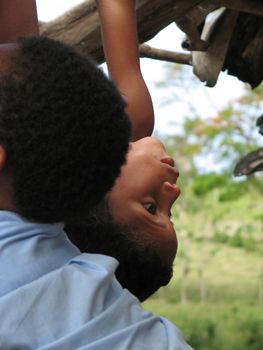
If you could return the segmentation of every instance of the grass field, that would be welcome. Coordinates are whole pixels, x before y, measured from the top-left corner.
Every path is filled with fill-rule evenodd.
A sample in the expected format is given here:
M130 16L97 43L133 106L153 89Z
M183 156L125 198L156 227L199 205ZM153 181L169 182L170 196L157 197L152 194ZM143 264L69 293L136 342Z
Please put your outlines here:
M195 349L210 350L263 350L263 314L259 307L254 305L246 305L235 302L230 304L226 303L196 303L190 302L186 304L178 304L164 301L153 298L145 303L145 308L159 315L165 316L173 322L180 328L189 344Z
M179 203L179 209L175 207L174 212L174 220L176 229L178 233L179 248L174 268L174 276L169 285L156 293L152 298L145 302L145 308L155 313L166 317L178 325L189 342L195 349L210 350L263 350L263 205L261 194L254 190L233 201L219 202L220 192L216 188L204 197L198 198L187 192L185 202Z

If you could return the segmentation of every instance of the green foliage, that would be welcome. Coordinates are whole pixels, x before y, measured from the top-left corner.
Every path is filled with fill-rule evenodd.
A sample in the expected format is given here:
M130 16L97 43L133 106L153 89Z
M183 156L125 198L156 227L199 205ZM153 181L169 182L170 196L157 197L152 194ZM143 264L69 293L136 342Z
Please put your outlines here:
M173 152L175 155L179 154L179 158L188 158L178 164L187 162L188 170L194 176L196 172L202 172L202 168L199 164L199 157L204 158L209 157L211 163L225 172L232 173L234 164L247 153L260 147L262 143L262 138L258 133L256 126L256 120L263 112L263 83L256 89L252 90L244 85L244 96L233 101L220 110L215 110L211 116L204 118L200 110L200 100L188 98L198 89L199 94L201 91L201 87L198 81L187 67L167 65L167 76L161 86L166 89L167 100L163 103L168 103L172 101L179 100L187 106L184 117L182 121L180 135L167 136L168 139L174 138L174 147ZM206 88L203 88L202 92L209 103ZM191 159L189 163L189 156ZM182 169L185 170L183 165Z
M229 237L226 233L222 232L216 231L213 236L213 240L218 243L227 243L229 241Z
M256 119L262 112L262 104L257 98L254 92L248 91L246 97L233 103L222 110L214 117L205 119L198 116L190 118L185 118L183 126L184 130L184 134L187 139L189 144L199 145L200 153L204 158L209 154L213 156L215 163L221 163L221 167L225 169L225 171L229 169L230 164L234 164L243 156L250 151L254 150L260 146L260 138L255 127Z
M240 330L244 335L245 340L244 342L244 346L246 349L253 350L262 350L263 348L263 320L259 320L255 318L251 318L244 321L240 324Z
M145 303L145 307L150 310L155 310L155 312L169 318L182 330L187 341L194 349L211 350L263 350L263 316L260 308L256 306L249 306L236 302L231 305L227 304L217 303L195 304L196 303L182 304L175 304L157 301L155 298Z
M188 343L195 349L208 349L207 345L210 344L210 350L211 348L216 349L217 347L215 348L216 326L215 322L212 321L208 319L192 318L187 322L184 332Z
M258 178L235 182L226 175L221 176L227 181L222 181L222 185L218 186L217 174L211 176L204 176L208 181L203 181L203 177L199 176L197 181L185 186L183 193L184 200L175 206L176 217L174 221L179 241L179 248L175 264L175 272L174 277L165 291L165 299L160 300L157 294L145 303L146 308L169 319L179 327L189 343L194 349L211 350L263 350L262 342L263 332L263 296L262 261L263 249L262 238L263 224L262 217L263 207L261 190L262 178ZM221 201L220 196L232 184L241 190L242 194L237 199L230 201ZM196 195L193 184L200 182L200 187L205 182L206 186L201 195ZM182 300L182 290L185 296Z
M236 205L237 202L242 200L242 197L250 198L250 207L247 208L257 222L262 218L262 211L258 210L254 210L254 206L252 196L261 194L263 189L262 187L263 183L262 178L250 178L237 181L232 179L228 174L223 174L209 173L207 174L197 175L191 182L190 186L184 183L182 189L183 195L180 200L186 202L183 206L187 205L189 213L192 212L196 212L200 207L200 197L207 198L203 203L203 205L207 203L208 209L215 205L218 209L213 212L211 220L213 221L213 225L224 217L227 211L228 201L231 206ZM252 232L254 229L253 225L246 226L246 230Z
M199 175L195 177L192 183L192 189L195 195L200 196L204 195L211 191L212 189L225 186L226 185L228 181L228 177L225 175L219 175L214 173L210 173L210 174Z
M243 241L243 246L246 250L251 252L256 251L260 250L259 249L259 242L252 237L249 237Z
M235 201L247 192L247 183L244 181L240 182L231 182L227 184L222 192L219 197L219 201L224 202L231 201Z
M244 247L244 241L240 232L238 230L229 240L229 245L233 247Z
M243 96L216 113L212 117L204 119L199 112L199 105L187 100L191 89L197 89L197 82L190 79L188 70L176 68L175 76L169 71L170 80L163 84L172 91L171 100L186 99L189 106L182 123L180 135L171 135L162 138L168 148L168 152L174 157L181 174L182 195L173 209L173 218L179 241L179 247L175 268L175 277L165 291L165 300L155 296L145 304L148 309L167 317L178 325L190 344L197 349L208 350L263 350L263 291L262 266L263 244L262 238L263 226L263 180L263 176L249 177L240 181L234 181L231 177L234 165L245 154L262 146L262 137L257 133L256 120L263 112L263 83L255 90L246 89ZM215 165L220 174L209 172L209 167ZM199 165L203 159L208 160Z
M217 243L226 244L232 247L244 248L246 250L251 252L255 252L260 251L259 242L252 236L247 237L249 238L244 238L241 233L240 229L236 231L236 232L232 237L225 233L226 232L222 232L216 231L213 235L212 240Z

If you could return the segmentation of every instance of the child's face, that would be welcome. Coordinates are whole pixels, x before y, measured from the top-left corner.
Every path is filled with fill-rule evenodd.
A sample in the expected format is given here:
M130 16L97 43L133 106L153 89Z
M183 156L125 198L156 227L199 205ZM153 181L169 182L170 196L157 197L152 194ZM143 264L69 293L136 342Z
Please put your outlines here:
M154 248L159 254L168 264L172 263L175 257L177 249L177 238L170 217L171 207L180 194L180 190L175 184L178 177L178 172L174 167L173 160L167 155L164 147L160 141L152 137L148 137L132 143L127 158L127 163L121 168L121 173L109 195L109 208L112 216L116 222L123 223L129 223L133 226L138 228L138 232L145 232L144 237L138 237L138 243L147 244Z

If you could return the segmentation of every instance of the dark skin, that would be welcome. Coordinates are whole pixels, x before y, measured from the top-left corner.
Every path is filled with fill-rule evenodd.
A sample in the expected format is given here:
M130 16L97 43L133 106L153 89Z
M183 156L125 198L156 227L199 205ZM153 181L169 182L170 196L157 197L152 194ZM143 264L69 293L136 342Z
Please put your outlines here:
M140 68L138 50L135 11L135 0L97 0L101 19L104 44L108 67L112 78L116 83L127 103L127 110L132 120L133 126L132 140L137 140L152 133L153 125L153 109L150 95L143 79ZM137 243L133 242L132 237L124 237L120 232L113 243L111 239L107 242L108 235L98 238L96 234L93 240L89 233L88 243L84 250L88 252L95 252L113 256L119 260L120 264L116 273L117 277L123 286L127 288L142 301L157 290L162 285L168 283L172 273L171 265L164 265L156 253L146 248L138 250ZM39 35L35 0L13 0L3 0L0 8L3 21L2 42L14 42L20 36ZM0 189L6 189L5 193L0 193L0 208L7 210L16 211L16 209L12 204L12 189L10 177L4 172L0 172ZM7 68L9 55L17 48L13 45L0 47L0 66ZM0 146L0 170L4 168L6 155L4 148ZM85 232L84 228L77 227L79 233ZM81 238L79 246L84 245ZM115 36L117 30L121 35ZM3 153L1 158L1 150ZM156 280L156 272L158 277Z
M11 177L8 171L6 171L6 164L7 156L6 151L4 146L0 144L0 210L6 210L16 212L16 208L13 202L13 194ZM0 74L4 74L8 72L10 57L15 53L18 48L16 44L2 44L0 47Z
M37 14L36 5L35 0L1 0L0 5L0 43L11 43L15 41L18 36L38 36L39 32Z
M0 5L0 74L8 72L10 57L15 53L18 48L17 44L13 44L18 36L35 36L39 35L38 21L35 0L1 0ZM12 194L12 183L10 174L6 170L6 161L7 155L4 146L0 144L0 209L16 212L17 211L13 203Z
M127 104L127 112L132 122L132 142L152 134L154 123L154 114L151 97L142 75L140 67L138 47L137 31L135 7L135 0L97 0L96 2L100 17L104 51L109 72L111 77L116 84Z
M116 84L127 104L127 111L132 123L132 141L139 142L146 137L151 135L154 127L154 112L151 97L142 75L140 65L138 45L135 0L97 0L97 7L99 12L105 57L110 76ZM133 232L140 232L140 237L134 238L132 232L124 231L124 237L119 236L118 241L123 249L118 249L117 244L110 247L109 242L104 245L96 245L97 252L104 250L105 254L115 256L121 265L115 273L121 283L141 300L144 300L156 291L159 287L168 283L172 275L172 261L165 262L159 246L156 248L157 237L162 237L160 227L155 233L150 227L144 227L141 221L136 222L136 218L142 218L142 212L134 211L140 201L131 201L132 204L117 209L118 214L124 213L121 220L113 209L117 207L120 199L116 197L116 191L128 193L126 185L134 181L134 174L129 167L130 162L129 151L127 159L128 161L122 170L120 177L116 180L115 185L109 195L109 210L114 220L119 223L127 223L135 226ZM169 190L164 193L164 201L169 201ZM154 189L158 194L162 186L159 183ZM151 238L151 244L146 244L148 234ZM176 236L173 229L170 236ZM147 193L147 198L153 193ZM163 246L165 240L161 239ZM148 147L147 152L151 152ZM140 149L142 153L142 144ZM137 192L138 188L133 193Z
M104 49L107 63L111 78L113 79L127 103L127 110L132 122L132 142L152 134L154 122L154 115L152 101L147 87L142 76L139 59L136 21L135 6L135 0L97 0L97 5L100 17ZM2 0L0 3L0 21L1 25L0 34L0 43L11 43L15 41L17 37L24 36L37 36L39 33L36 4L35 0ZM1 63L1 50L0 52L0 65Z
M10 56L17 48L15 42L18 37L27 36L39 36L39 30L36 6L35 0L1 0L0 3L0 69L4 71L8 69L8 63Z

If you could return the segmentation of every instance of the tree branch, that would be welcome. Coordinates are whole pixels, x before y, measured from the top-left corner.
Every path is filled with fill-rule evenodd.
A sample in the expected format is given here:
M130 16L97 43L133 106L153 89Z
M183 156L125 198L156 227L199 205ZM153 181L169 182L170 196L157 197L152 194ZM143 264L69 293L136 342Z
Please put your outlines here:
M182 64L191 65L192 55L190 54L183 53L179 53L171 51L153 48L148 45L144 44L143 44L139 46L140 56L169 62Z
M96 8L95 0L85 0L85 1L54 21L41 25L40 29L41 34L63 42L73 46L82 53L91 55L96 62L100 63L104 61L104 57L100 32L100 24L98 14ZM138 35L140 43L146 42L152 38L165 27L174 21L196 5L202 2L202 0L141 0L137 0L136 5L138 28Z
M263 16L263 10L262 1L260 0L230 0L232 1L226 0L219 0L218 2L220 6L221 6L238 11L243 12L245 12L259 16Z

